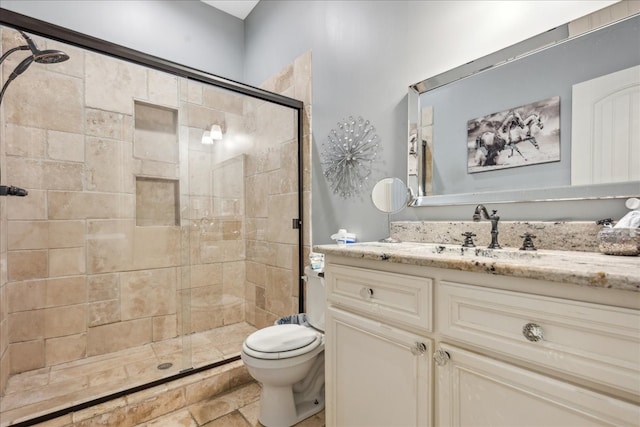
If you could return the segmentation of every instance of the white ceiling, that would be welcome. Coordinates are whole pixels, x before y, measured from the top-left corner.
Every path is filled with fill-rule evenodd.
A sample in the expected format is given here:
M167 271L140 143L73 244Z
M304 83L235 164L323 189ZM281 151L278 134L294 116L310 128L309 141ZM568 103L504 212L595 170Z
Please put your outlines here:
M240 19L244 20L257 4L259 0L200 0L203 2L213 7L239 18Z

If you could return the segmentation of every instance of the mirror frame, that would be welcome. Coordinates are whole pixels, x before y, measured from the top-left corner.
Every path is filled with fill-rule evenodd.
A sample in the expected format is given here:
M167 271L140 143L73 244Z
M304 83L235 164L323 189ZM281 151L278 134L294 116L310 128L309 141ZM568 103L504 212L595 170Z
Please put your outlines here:
M427 152L425 144L417 141L423 141L420 102L420 94L442 86L500 66L521 58L574 39L620 22L640 16L636 13L628 16L570 36L570 25L576 20L535 36L493 53L409 86L408 91L408 142L416 141L415 150L412 154L417 156L417 175L410 175L407 167L407 186L412 195L412 200L408 203L411 207L464 205L486 202L503 203L608 199L635 197L640 191L640 181L597 184L596 185L564 186L515 190L503 190L434 195L427 192L430 184L427 180L427 168L432 166L427 162ZM408 151L407 161L410 155Z

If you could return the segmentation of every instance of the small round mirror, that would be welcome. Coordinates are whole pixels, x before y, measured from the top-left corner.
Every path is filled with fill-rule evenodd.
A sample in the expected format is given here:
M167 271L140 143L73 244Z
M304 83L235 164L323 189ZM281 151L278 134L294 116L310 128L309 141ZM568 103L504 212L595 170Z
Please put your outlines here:
M398 178L384 178L376 183L373 188L371 197L374 205L379 210L386 213L391 214L400 212L407 205L408 199L408 191L406 186L402 180Z
M390 219L390 215L399 212L407 205L409 198L409 193L407 188L403 181L398 178L384 178L376 183L373 188L371 196L373 203L377 209L387 214L389 237L380 240L380 242L391 243L398 243L401 241L392 237L391 238Z

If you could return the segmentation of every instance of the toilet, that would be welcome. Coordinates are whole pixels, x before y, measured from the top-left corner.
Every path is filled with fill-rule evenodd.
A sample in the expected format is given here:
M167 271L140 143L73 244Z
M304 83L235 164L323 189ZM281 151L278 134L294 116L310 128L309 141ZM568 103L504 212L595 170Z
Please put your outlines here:
M290 427L320 411L325 407L324 386L324 332L325 286L322 272L306 266L305 270L306 280L306 320L305 324L278 324L261 329L253 333L244 341L241 356L251 376L262 385L259 420L265 427ZM299 319L305 316L295 315L289 318ZM287 317L278 322L287 322Z

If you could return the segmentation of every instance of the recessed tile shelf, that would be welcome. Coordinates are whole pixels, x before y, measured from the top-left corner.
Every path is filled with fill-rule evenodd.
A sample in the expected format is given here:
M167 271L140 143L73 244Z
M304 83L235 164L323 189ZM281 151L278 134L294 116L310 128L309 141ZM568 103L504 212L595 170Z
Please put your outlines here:
M172 180L142 177L136 177L136 226L175 226L179 225L179 180Z

